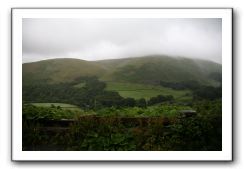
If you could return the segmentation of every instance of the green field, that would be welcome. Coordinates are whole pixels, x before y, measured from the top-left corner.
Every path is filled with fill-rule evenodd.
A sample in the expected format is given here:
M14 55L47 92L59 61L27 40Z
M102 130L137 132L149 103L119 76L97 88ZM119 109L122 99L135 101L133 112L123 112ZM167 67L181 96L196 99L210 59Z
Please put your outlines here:
M107 84L106 90L119 92L118 93L123 97L126 98L130 97L136 99L144 98L148 100L149 99L158 95L170 95L174 96L175 99L179 101L184 100L189 100L192 98L191 93L189 90L174 90L172 89L159 86L146 85L142 84L128 83L108 82L106 82Z
M52 105L56 107L58 107L58 106L62 108L62 109L75 110L81 110L78 106L64 103L29 103L32 105L39 107L51 107Z
M83 82L75 85L73 86L79 88L85 87L86 83Z

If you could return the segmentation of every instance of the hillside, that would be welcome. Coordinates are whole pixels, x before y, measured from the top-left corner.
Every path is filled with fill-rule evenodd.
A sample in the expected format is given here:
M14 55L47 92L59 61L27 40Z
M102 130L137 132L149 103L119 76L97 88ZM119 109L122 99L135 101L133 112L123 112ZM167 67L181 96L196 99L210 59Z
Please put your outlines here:
M61 83L70 82L77 78L77 77L84 76L101 76L105 71L104 69L95 63L77 59L50 59L52 60L47 60L36 62L23 64L23 83L33 83L43 81L50 83Z
M157 84L161 81L177 82L193 80L191 81L197 81L201 83L210 83L213 81L208 77L212 73L221 73L221 65L213 62L202 60L191 59L180 57L155 56L150 56L144 57L121 59L109 60L95 62L102 66L110 71L101 78L106 81L114 81L127 82L138 83L153 84Z
M62 83L69 82L80 76L96 76L105 81L138 83L155 85L159 83L159 81L178 82L191 80L206 84L213 84L218 83L209 76L213 73L221 73L222 66L221 65L210 61L191 59L180 57L154 56L141 57L120 59L116 59L97 61L87 61L76 59L55 59L23 64L23 84L43 81L51 83Z

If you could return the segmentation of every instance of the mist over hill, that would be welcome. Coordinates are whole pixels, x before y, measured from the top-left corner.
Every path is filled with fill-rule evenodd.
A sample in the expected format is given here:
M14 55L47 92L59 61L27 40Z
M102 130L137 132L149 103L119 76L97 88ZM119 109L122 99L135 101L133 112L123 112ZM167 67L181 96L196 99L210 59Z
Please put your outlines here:
M192 81L196 81L202 84L215 84L218 82L211 76L214 74L221 74L222 65L211 61L196 59L192 59L181 57L170 57L162 55L156 55L154 56L149 56L130 58L114 59L95 61L87 61L83 60L66 58L60 59L53 59L23 64L23 84L39 82L52 83L63 83L70 82L82 76L97 76L101 81L125 82L157 85L160 81L173 82Z

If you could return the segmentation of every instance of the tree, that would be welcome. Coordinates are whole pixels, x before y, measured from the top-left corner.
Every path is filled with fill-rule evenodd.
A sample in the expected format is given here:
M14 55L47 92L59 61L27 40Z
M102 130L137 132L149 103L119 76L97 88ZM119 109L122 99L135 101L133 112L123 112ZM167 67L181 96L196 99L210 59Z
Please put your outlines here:
M147 107L147 103L145 99L143 98L140 99L136 101L138 102L136 103L138 107L146 108Z
M174 97L171 95L162 96L164 95L158 95L158 96L150 98L149 102L148 100L148 105L155 105L153 104L161 103L166 101L170 101L174 100Z
M130 107L134 107L136 103L135 99L131 98L127 98L123 99L123 106Z

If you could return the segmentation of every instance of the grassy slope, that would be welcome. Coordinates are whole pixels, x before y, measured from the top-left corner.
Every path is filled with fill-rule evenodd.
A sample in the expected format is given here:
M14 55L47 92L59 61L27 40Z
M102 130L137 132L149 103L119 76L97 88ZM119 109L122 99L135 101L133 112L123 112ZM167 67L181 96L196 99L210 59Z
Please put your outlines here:
M36 62L23 64L23 79L25 83L31 83L36 80L36 81L40 81L45 80L43 81L54 83L69 82L81 76L101 76L104 72L105 70L95 63L77 59L50 59L52 60L47 60Z
M75 85L74 86L74 87L79 88L85 87L86 83L83 82Z
M214 72L221 72L221 65L212 62L200 60L196 60L184 58L175 58L164 56L152 56L148 57L129 58L99 61L92 61L92 62L76 59L55 59L23 64L23 76L24 84L29 83L38 82L42 81L54 83L69 82L80 76L96 76L105 81L126 82L135 83L154 84L158 84L160 80L167 81L173 81L173 82L189 80L195 80L199 81L203 83L212 83L208 77L209 73Z
M172 89L159 86L148 85L131 83L125 83L111 82L107 82L107 85L106 90L115 91L117 91L121 96L126 98L129 97L133 98L138 99L142 98L149 99L152 97L159 95L173 95L176 100L187 99L191 99L191 96L186 96L187 93L192 93L188 90L174 90Z
M169 81L174 82L191 80L198 81L202 83L215 85L218 83L210 79L208 75L213 72L221 72L221 65L213 62L201 60L196 60L179 57L155 56L148 57L129 58L98 61L87 61L76 59L54 59L31 63L23 64L23 84L44 82L57 83L62 83L69 82L80 76L96 76L107 83L107 90L118 91L122 97L131 97L137 99L142 98L149 99L160 94L165 95L173 95L178 100L187 100L191 99L191 96L184 96L190 92L186 90L178 91L158 86L160 81ZM74 86L77 87L83 87L84 83Z
M168 81L175 82L191 80L198 81L202 83L206 83L211 84L212 82L208 76L211 72L221 72L221 65L213 62L201 60L195 60L186 58L178 57L156 56L152 56L148 57L130 58L99 61L95 62L102 66L110 71L100 78L103 80L108 81L127 82L136 83L153 84L157 84L161 81Z

